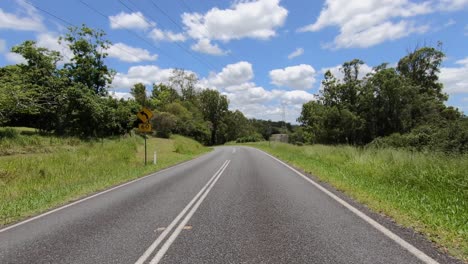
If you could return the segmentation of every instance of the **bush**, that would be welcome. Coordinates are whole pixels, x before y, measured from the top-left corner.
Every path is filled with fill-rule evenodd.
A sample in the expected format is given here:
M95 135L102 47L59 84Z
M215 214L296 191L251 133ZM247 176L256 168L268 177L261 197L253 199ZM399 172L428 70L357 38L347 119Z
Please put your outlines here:
M461 154L468 153L468 123L460 121L461 122L451 122L442 127L425 125L416 128L407 134L402 134L396 133L386 137L375 138L367 147L382 148L392 148L405 149L415 151L425 151Z
M240 143L255 142L259 142L264 140L262 136L262 135L259 134L257 133L255 134L243 137L236 139L236 143Z
M11 139L17 138L19 135L18 131L12 128L6 128L2 130L0 130L0 139L6 138Z

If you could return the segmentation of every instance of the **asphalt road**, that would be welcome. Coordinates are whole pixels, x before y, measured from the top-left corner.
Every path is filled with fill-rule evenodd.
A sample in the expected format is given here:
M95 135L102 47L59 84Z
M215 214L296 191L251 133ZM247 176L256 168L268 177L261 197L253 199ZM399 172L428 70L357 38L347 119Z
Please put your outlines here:
M456 261L438 252L426 241L409 230L398 227L386 219L368 211L362 206L326 186L322 187L271 157L257 150L244 147L219 147L212 152L194 160L91 197L23 223L0 230L0 263L181 263L404 263L448 263Z

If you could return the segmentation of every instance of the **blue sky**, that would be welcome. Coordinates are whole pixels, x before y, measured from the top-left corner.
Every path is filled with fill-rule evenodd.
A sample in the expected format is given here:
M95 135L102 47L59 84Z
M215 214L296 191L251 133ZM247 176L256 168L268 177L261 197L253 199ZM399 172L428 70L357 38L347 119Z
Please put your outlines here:
M281 120L281 106L285 104L287 120L293 122L299 115L302 103L312 100L318 91L324 71L329 68L339 77L339 67L343 62L357 58L362 59L366 64L361 68L363 75L382 62L394 64L411 49L425 44L436 45L437 41L443 41L443 49L447 56L439 77L451 99L446 103L468 113L468 53L466 48L468 43L468 0L411 1L407 0L362 0L358 1L340 0L313 1L283 0L234 1L194 0L104 0L100 1L80 0L1 0L0 5L0 66L22 62L22 58L10 52L11 47L29 39L37 41L38 45L61 51L66 61L70 54L66 48L57 44L57 37L66 32L67 23L103 29L112 43L107 63L118 72L110 90L115 97L128 97L129 88L136 82L143 82L149 86L155 82L166 82L173 68L181 68L194 72L200 80L200 86L216 89L229 97L231 109L241 109L247 116L265 119Z

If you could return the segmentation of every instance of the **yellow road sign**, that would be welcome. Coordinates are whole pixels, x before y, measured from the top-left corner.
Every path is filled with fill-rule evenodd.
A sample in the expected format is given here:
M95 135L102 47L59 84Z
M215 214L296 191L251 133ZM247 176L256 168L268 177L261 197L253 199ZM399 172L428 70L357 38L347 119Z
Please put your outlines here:
M152 127L151 124L147 123L140 123L138 127L138 130L141 132L150 132L152 131Z
M137 113L137 116L142 122L147 123L153 116L153 115L152 111L145 107L141 110L141 111Z

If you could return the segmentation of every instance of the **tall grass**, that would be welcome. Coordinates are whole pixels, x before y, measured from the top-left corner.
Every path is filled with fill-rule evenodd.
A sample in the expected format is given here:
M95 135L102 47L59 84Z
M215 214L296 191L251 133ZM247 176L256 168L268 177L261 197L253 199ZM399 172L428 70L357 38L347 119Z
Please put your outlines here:
M270 148L266 142L248 144L262 149L316 176L321 180L331 184L372 209L390 216L403 225L414 228L447 249L453 254L468 261L468 156L448 156L440 154L427 154L390 149L360 149L349 146L327 146L319 145L299 147L287 144L273 143Z
M51 148L50 153L39 153L35 150L32 154L24 155L20 154L4 156L0 156L0 225L4 225L60 205L83 196L150 173L189 159L209 150L196 144L193 140L181 137L170 139L148 138L148 146L149 158L156 149L158 153L158 163L154 166L150 161L148 166L144 166L144 150L143 139L139 137L132 137L94 142L77 141L77 139L61 139L37 136L42 143L51 142L51 144L43 147L50 147L55 144L60 147ZM15 148L23 149L15 139L8 139ZM186 148L176 152L176 146L184 142ZM5 146L5 142L0 145Z

